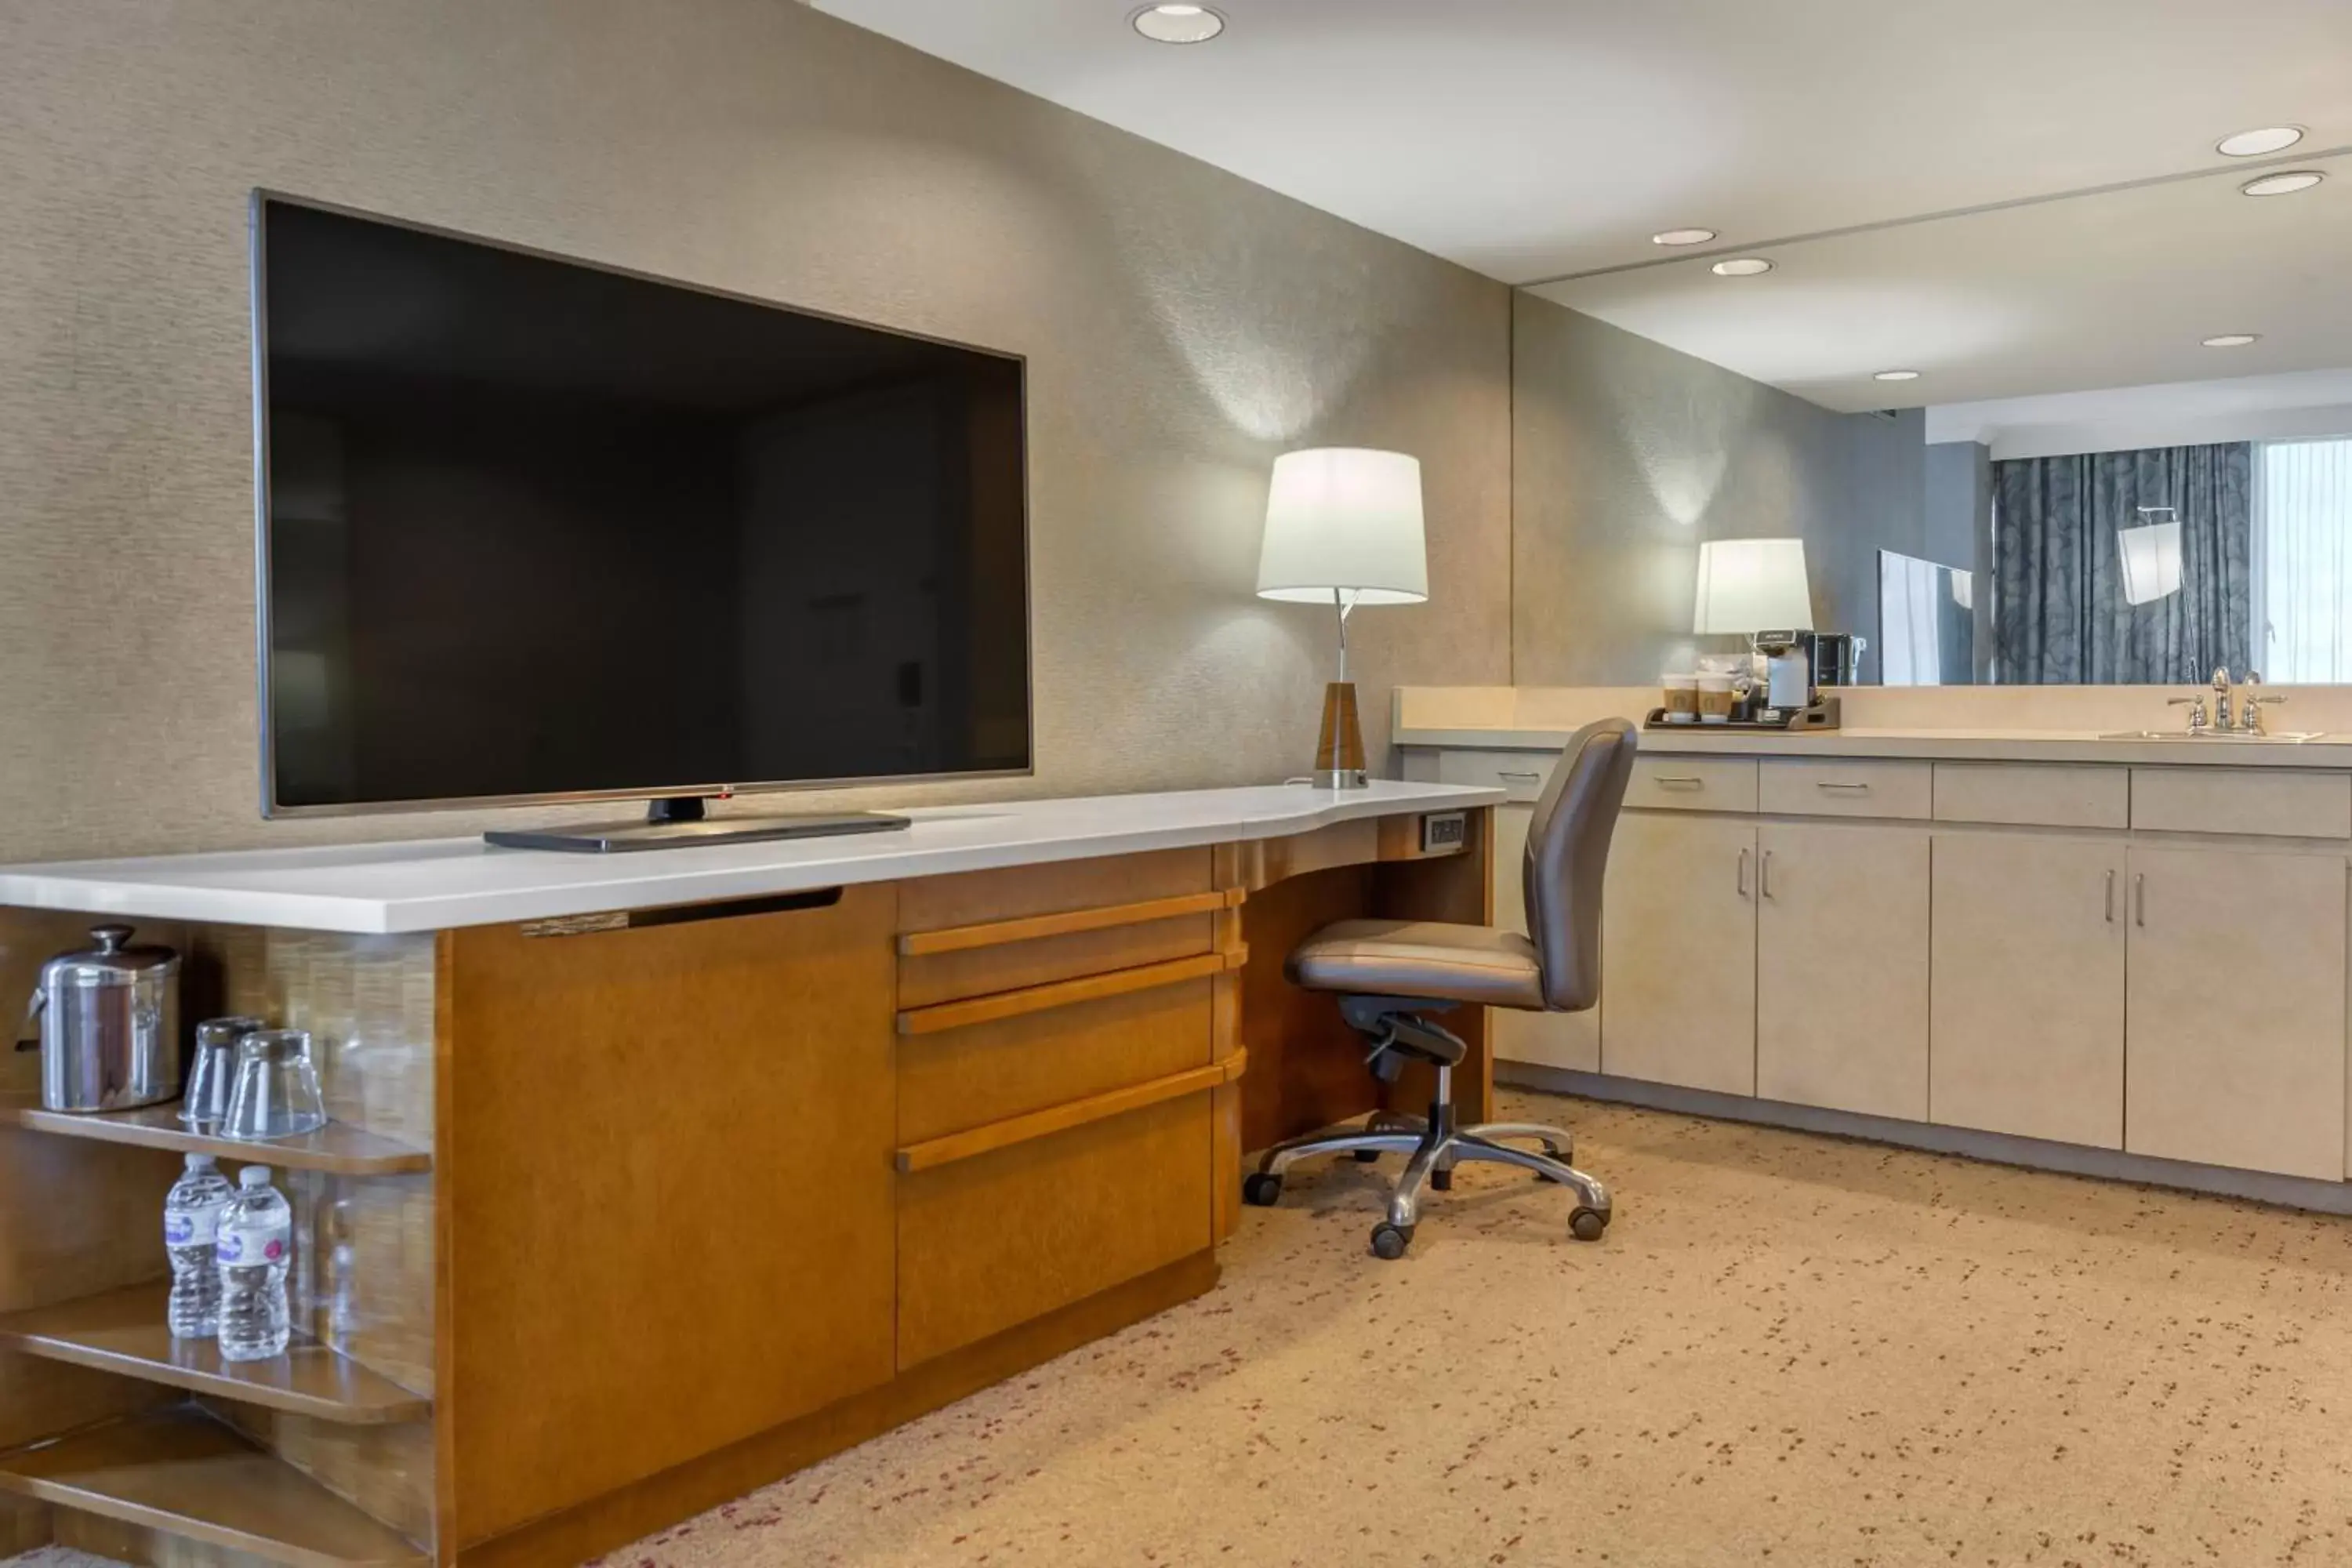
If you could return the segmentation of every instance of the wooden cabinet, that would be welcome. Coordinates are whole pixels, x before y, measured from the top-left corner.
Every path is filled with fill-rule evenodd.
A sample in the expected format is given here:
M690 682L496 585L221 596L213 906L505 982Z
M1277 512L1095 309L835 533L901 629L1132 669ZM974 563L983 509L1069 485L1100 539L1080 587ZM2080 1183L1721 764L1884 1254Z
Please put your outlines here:
M2126 1145L2132 1152L2330 1180L2346 1175L2347 865L2341 857L2135 846L2128 851L2130 932L2127 1016Z
M1612 850L1602 934L1603 1001L1595 1016L1490 1015L1501 1057L1642 1081L2230 1168L2342 1182L2352 1173L2352 1065L2347 1065L2347 861L2352 770L1687 753L1639 758ZM1529 810L1498 808L1493 889L1496 921L1523 930L1518 869ZM1477 762L1508 788L1533 783L1508 752Z
M1577 1013L1541 1013L1499 1008L1488 1009L1488 1038L1496 1059L1594 1072L1601 1068L1601 1008ZM1525 847L1532 816L1532 806L1507 804L1495 808L1495 849L1491 865L1494 919L1496 925L1524 934L1528 931L1523 886Z
M438 1183L445 1277L461 1302L439 1330L453 1471L440 1478L456 1510L442 1525L446 1544L467 1545L712 1452L889 1380L894 1372L894 887L847 888L833 906L543 936L515 926L467 928L444 938Z
M1768 823L1759 829L1755 1092L1765 1099L1923 1121L1927 1114L1929 841L1926 833L1901 827Z
M2121 841L1986 833L1938 833L1932 844L1929 1118L1940 1124L2115 1149L2124 1144L2126 853Z
M1757 826L1746 820L1685 815L1627 813L1620 817L1613 839L1605 894L1602 940L1605 1004L1601 1049L1602 1069L1612 1075L1740 1095L1757 1092Z

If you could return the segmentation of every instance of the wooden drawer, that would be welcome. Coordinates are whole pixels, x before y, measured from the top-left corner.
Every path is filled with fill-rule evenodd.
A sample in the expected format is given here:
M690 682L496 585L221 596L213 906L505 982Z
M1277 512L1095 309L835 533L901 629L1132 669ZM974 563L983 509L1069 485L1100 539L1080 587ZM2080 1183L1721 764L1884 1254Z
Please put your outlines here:
M919 1142L1207 1065L1213 1048L1212 979L1200 978L936 1033L904 1037L898 1047L898 1129L901 1145Z
M2130 825L2130 770L2119 766L1939 763L1933 764L1933 816L1940 821L2121 829Z
M915 1008L1209 953L1214 945L1214 914L1205 910L1020 940L901 954L898 971L899 1008ZM1107 920L1171 905L1216 902L1213 895L1204 893L1087 913Z
M1831 758L1774 759L1762 762L1759 783L1759 809L1765 814L1924 819L1931 816L1934 792L1932 764L1925 762Z
M1535 802L1560 753L1550 751L1464 750L1448 748L1438 752L1437 782L1505 789L1510 801L1523 804Z
M1206 892L1212 887L1211 848L1202 847L909 879L899 884L899 931L921 932L1076 910L1127 905L1163 898Z
M898 1363L902 1369L988 1337L1209 1247L1212 1243L1211 1095L1201 1091L900 1177L898 1210Z
M2216 767L2139 768L2131 769L2131 825L2135 829L2232 835L2258 835L2337 839L2352 837L2352 778L2344 774L2291 770L2245 770Z
M1758 764L1754 759L1676 756L1647 756L1636 755L1623 805L1629 807L1689 811L1754 812L1758 803Z

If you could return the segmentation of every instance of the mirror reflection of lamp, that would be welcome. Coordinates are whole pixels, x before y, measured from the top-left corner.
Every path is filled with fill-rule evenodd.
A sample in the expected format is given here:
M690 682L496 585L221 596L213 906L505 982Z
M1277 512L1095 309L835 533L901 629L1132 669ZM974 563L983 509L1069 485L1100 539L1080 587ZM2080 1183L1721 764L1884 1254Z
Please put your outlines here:
M2176 508L2159 506L2137 508L2144 525L2117 531L2125 600L2133 606L2152 603L2180 591L2183 579L2181 529ZM2168 521L2152 521L2159 514Z

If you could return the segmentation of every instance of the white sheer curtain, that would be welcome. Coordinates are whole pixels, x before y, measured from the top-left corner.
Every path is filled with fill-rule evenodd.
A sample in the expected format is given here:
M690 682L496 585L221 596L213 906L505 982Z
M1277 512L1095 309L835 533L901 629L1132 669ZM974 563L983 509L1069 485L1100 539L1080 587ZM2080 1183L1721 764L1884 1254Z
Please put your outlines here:
M2266 443L2259 448L2256 501L2263 633L2260 667L2266 680L2325 684L2352 681L2352 437L2336 439Z

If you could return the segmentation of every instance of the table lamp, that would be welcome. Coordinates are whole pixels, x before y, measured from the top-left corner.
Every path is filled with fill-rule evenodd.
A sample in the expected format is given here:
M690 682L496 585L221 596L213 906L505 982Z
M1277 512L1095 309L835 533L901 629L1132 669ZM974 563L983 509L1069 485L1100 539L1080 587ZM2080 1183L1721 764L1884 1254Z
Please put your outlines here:
M2120 530L2117 534L2126 603L2135 606L2157 602L2181 590L2184 563L2180 525L2176 509L2167 507L2137 507L2144 526Z
M1358 605L1423 603L1427 599L1427 570L1419 461L1405 454L1359 448L1313 448L1286 453L1274 465L1256 592L1262 599L1331 605L1339 637L1338 678L1327 689L1312 782L1318 788L1365 787L1368 778L1355 693L1347 670L1347 620Z
M1765 630L1811 630L1812 616L1802 541L1796 538L1713 540L1700 544L1693 634L1751 636Z

